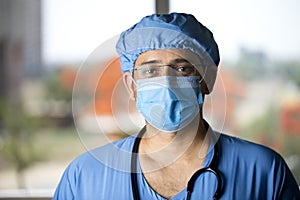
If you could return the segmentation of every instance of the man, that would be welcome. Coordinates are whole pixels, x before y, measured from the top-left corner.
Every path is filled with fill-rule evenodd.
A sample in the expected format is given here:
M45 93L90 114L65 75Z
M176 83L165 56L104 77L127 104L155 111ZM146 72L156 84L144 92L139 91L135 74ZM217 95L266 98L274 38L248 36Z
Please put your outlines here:
M202 107L205 95L210 93L213 87L219 62L219 54L217 45L211 32L191 15L180 13L145 16L139 23L122 33L116 47L119 54L124 83L129 92L130 98L136 102L136 107L145 119L146 125L137 136L131 136L122 140L94 149L82 155L72 162L66 170L60 182L53 199L172 199L300 199L300 193L296 182L289 169L281 156L269 148L213 131L203 118Z

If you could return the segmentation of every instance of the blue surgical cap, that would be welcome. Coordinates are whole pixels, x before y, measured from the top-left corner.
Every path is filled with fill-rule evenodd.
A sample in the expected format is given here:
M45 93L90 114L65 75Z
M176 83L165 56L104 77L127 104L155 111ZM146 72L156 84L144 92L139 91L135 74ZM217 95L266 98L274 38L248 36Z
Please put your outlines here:
M204 26L191 14L179 13L171 13L169 14L155 14L142 18L142 20L127 30L122 32L116 46L116 50L120 56L120 61L122 72L132 71L136 60L140 54L150 50L156 50L175 49L190 50L200 58L200 60L209 59L218 67L220 61L218 47L210 30Z

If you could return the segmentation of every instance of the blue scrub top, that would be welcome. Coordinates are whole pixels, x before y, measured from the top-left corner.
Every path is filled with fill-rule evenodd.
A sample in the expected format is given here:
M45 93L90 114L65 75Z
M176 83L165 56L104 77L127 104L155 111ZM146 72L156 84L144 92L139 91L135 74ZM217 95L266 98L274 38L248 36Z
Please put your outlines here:
M300 200L300 191L294 178L286 164L280 155L267 147L223 134L221 134L218 141L219 145L219 158L218 167L222 180L222 190L220 199L229 200L256 200L282 199L293 200ZM135 136L131 136L122 140L89 151L81 155L71 163L65 171L55 192L53 200L99 200L101 199L106 200L128 200L133 198L130 169L131 153L133 145L135 140ZM191 199L212 199L217 183L215 176L211 173L204 173L196 180ZM142 173L138 173L137 182L141 199L152 200L161 200L165 199L154 191L145 179ZM213 148L209 152L202 167L206 167L210 164L214 153ZM171 199L174 200L182 200L186 198L186 188ZM140 169L138 164L138 171Z

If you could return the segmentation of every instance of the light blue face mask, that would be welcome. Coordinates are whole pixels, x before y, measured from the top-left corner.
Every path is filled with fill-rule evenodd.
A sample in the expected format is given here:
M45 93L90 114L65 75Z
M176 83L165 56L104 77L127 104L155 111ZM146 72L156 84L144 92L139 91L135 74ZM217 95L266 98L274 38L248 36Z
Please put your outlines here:
M159 76L159 77L137 80L137 95L136 106L139 111L144 117L146 121L159 130L166 132L175 132L182 129L192 122L199 112L199 105L203 104L202 94L199 87L199 77L195 76L180 77L176 76Z

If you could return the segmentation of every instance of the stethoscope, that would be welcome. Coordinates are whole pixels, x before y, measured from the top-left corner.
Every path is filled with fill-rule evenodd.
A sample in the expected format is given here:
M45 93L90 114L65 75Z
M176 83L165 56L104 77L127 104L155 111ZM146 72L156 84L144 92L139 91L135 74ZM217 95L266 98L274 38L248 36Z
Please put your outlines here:
M214 155L212 160L209 166L205 168L202 168L195 172L190 179L187 185L187 191L186 200L190 200L192 192L193 192L195 182L200 175L207 172L214 174L217 180L217 187L215 192L213 198L215 200L219 199L221 194L221 188L222 180L220 175L216 168L218 163L219 154L218 141L214 146ZM131 174L132 188L134 199L135 200L140 200L139 191L138 193L137 174L137 162L138 148L142 137L146 130L145 126L139 133L135 140L132 151L131 164Z

